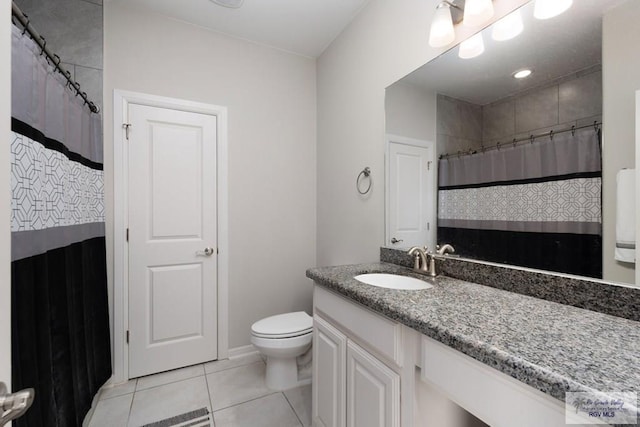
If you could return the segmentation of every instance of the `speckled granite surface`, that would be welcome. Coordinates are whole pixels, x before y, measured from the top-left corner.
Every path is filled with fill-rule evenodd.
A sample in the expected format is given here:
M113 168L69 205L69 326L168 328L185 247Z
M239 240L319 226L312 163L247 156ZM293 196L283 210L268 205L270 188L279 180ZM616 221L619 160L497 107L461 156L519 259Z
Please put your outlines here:
M382 262L376 263L308 269L306 275L317 283L391 318L562 401L567 391L627 391L640 392L640 323L635 321L548 301L444 276L432 280L433 288L419 291L400 291L375 287L358 282L353 276L368 272L386 272L428 279L402 266ZM627 406L637 407L637 402L627 402Z
M565 277L511 268L466 261L462 259L450 258L445 258L437 260L438 271L447 276L504 290L599 312L633 320L640 321L640 288L617 286L596 281ZM403 250L381 247L380 252L380 260L408 267L412 267L412 258Z

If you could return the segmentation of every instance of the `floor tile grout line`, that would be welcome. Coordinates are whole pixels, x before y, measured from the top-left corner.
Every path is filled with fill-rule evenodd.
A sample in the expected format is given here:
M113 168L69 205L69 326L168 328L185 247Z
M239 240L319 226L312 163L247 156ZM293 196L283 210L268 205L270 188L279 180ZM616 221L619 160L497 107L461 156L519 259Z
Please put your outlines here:
M129 422L131 417L132 412L133 404L135 397L135 390L132 395L128 413L127 418L127 427L129 426ZM136 385L137 387L137 383L136 381ZM137 379L136 380L137 382Z
M304 424L301 419L297 412L293 406L291 402L284 391L282 393L285 399L289 405L299 422L301 427L304 427Z
M263 395L240 402L221 408L217 409L213 411L214 413L220 411L224 410L247 403L267 397L282 392L271 391L267 394ZM213 404L212 407L213 409Z
M211 422L213 426L214 427L215 427L215 422L214 415L213 404L211 396L211 391L209 387L208 380L206 372L206 368L205 370L205 376L204 374L205 383L207 390L208 397L209 403L209 408L211 412L210 414L211 416ZM203 363L203 367L204 369L204 365Z
M207 374L205 373L203 374L199 374L179 379L156 385L147 388L141 389L137 389L137 383L136 386L135 392L150 390L156 388L164 386L164 385L175 384L175 383L191 379L196 378L200 376L206 376ZM160 375L158 374L152 374L155 375Z
M267 363L262 360L258 360L258 361L251 362L244 364L237 365L214 371L210 372L206 372L206 366L205 369L205 375L208 375L233 369L251 365L260 362L265 363ZM213 363L211 362L205 362L208 363ZM225 360L229 360L227 359L222 359Z

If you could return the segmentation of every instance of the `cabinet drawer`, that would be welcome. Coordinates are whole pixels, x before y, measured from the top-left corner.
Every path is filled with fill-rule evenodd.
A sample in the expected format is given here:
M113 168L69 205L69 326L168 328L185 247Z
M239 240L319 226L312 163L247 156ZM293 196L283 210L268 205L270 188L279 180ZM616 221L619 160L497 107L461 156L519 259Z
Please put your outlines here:
M365 346L375 351L380 356L394 362L397 366L401 366L402 357L401 350L402 345L401 325L375 313L317 285L314 288L314 309L320 312L325 316L333 320L338 327L346 330L348 335Z

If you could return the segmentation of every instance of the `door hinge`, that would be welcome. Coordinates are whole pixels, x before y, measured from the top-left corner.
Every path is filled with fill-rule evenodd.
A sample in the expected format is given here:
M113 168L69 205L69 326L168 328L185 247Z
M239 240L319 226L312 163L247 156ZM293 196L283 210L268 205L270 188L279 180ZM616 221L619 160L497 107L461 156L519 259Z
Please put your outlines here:
M432 163L432 161L428 161L427 164L427 168L429 172L430 168L430 167Z
M427 222L427 231L431 230L430 229L430 222Z
M129 130L131 126L131 124L129 123L123 123L123 125L122 125L125 130L126 139L129 140Z
M129 340L130 336L129 330L127 330L126 333L126 343L129 344Z
M129 228L127 228L126 231L126 241L129 242Z

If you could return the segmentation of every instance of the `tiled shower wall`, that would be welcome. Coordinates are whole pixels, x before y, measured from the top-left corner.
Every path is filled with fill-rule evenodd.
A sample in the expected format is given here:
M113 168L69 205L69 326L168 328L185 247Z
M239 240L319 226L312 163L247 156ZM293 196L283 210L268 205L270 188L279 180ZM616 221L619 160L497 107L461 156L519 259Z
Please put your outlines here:
M494 145L498 143L509 143L515 138L527 137L533 134L537 134L569 128L573 125L580 126L602 121L602 66L598 65L562 78L543 86L482 106L472 104L442 95L438 95L437 104L437 114L438 130L437 139L439 154L450 153Z
M86 92L90 100L102 109L103 44L103 17L102 0L14 0L20 9L27 15L35 29L46 39L48 47L61 58L63 65L81 85L81 91Z

